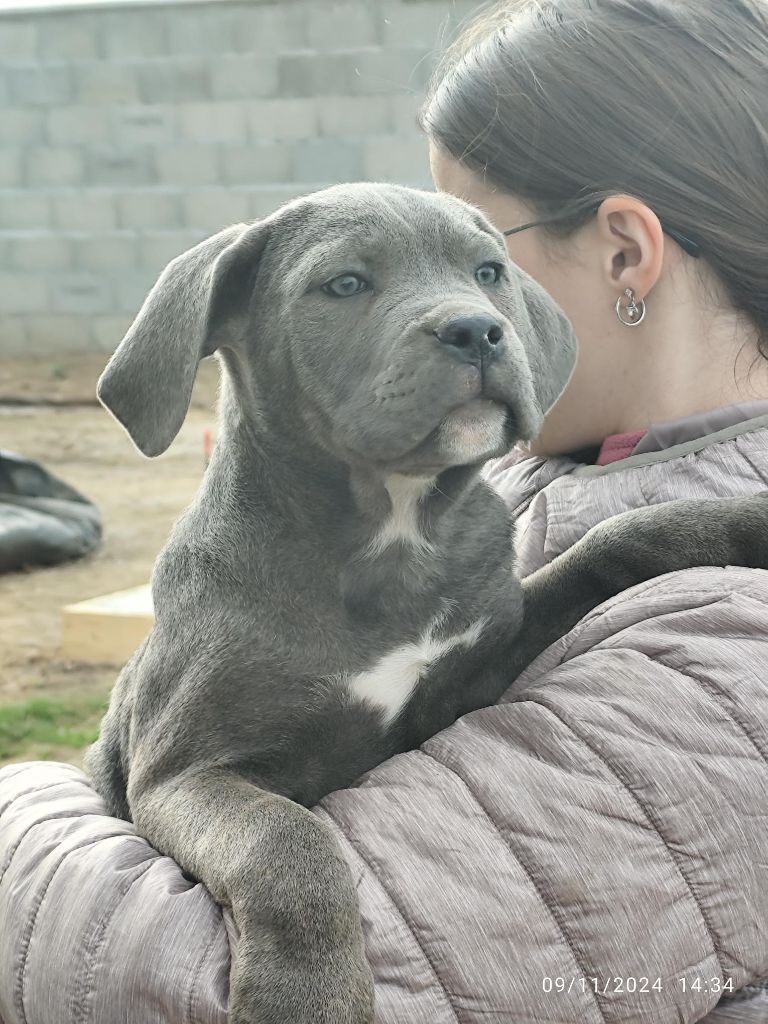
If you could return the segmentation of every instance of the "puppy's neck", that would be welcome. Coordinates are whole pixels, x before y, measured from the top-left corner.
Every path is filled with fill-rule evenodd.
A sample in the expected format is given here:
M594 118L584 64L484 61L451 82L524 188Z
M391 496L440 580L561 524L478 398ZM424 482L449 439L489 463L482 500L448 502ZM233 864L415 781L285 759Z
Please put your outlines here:
M371 559L383 556L388 550L400 544L411 549L415 555L434 555L440 542L440 522L451 512L456 512L462 495L468 491L476 480L479 467L455 467L433 476L420 476L364 467L352 467L350 471L350 487L356 507L371 532L365 547L364 555Z
M399 543L411 547L417 555L434 555L434 544L428 539L425 527L427 523L426 506L434 492L437 482L437 477L418 477L394 473L376 481L378 492L382 484L389 499L389 508L382 519L377 515L378 522L364 552L367 558L378 558L391 546ZM361 482L352 478L353 492Z
M290 438L262 435L256 441L246 423L222 423L222 432L211 470L223 480L228 479L236 488L239 507L245 512L251 506L271 511L288 527L292 524L305 535L316 532L318 527L331 521L359 544L366 544L370 556L380 555L389 547L399 541L421 548L429 545L443 518L456 510L462 496L476 481L480 467L454 467L432 476L405 474L391 468L344 463L307 438L299 442Z
M463 579L476 513L466 507L477 505L473 497L480 467L457 467L433 477L416 477L367 465L343 463L309 438L298 439L276 432L255 431L252 424L235 410L222 418L220 437L203 488L206 500L197 504L210 518L219 536L222 520L232 525L234 558L246 543L255 557L254 579L279 579L281 589L292 596L286 607L296 615L296 601L309 603L305 613L317 616L319 607L334 621L354 621L357 625L377 629L384 624L421 622L444 593L454 589L453 579ZM349 620L338 620L339 608L344 608Z
M362 460L350 451L342 456L326 447L321 439L333 431L323 412L310 404L298 409L290 388L278 396L273 389L265 395L234 353L228 353L223 365L220 411L221 440L228 457L227 473L238 479L242 507L248 508L249 498L258 506L268 505L286 527L295 524L297 534L320 537L342 531L346 538L369 558L379 557L400 544L427 553L434 544L441 520L455 510L461 497L476 482L480 466L455 467L438 473L404 471L396 464L382 465Z

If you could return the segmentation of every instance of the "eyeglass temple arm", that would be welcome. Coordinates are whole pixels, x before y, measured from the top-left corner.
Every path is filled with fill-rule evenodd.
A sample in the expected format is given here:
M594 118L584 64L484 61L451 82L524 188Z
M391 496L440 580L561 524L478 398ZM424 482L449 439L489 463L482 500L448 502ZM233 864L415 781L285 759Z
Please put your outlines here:
M694 258L700 258L702 249L699 244L676 230L667 228L662 225L663 231L671 238L678 243L683 250ZM551 218L527 223L514 228L508 229L501 232L505 236L510 236L524 231L534 227L544 226L550 223L555 223L559 218Z

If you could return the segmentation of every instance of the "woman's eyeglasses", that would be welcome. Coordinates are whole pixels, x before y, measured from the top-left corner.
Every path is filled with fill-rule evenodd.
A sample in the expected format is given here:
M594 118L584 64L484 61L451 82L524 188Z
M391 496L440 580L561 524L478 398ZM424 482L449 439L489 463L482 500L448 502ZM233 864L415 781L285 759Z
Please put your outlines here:
M702 252L701 247L694 241L685 235L662 224L663 231L679 245L686 253L695 258L699 258ZM531 222L503 231L503 235L510 236L532 228L556 223L564 219L569 214L560 214L555 216ZM599 208L599 204L590 209L590 213L596 213Z

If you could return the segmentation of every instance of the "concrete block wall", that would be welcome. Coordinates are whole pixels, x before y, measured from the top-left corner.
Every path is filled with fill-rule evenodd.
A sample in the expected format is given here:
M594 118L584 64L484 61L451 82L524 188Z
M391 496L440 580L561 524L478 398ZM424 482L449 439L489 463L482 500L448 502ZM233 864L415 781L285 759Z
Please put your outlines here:
M290 198L340 180L385 180L428 187L426 148L415 126L415 114L440 47L477 5L469 0L190 0L152 4L105 0L104 6L0 13L0 355L114 349L163 266L180 252L229 223L262 217Z

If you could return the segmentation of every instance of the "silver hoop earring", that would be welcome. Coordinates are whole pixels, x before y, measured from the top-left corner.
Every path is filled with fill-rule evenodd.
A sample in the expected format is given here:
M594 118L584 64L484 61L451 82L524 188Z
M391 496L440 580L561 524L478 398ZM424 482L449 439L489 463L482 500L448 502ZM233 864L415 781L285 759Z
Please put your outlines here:
M627 289L624 294L617 299L616 309L617 317L622 324L627 327L637 327L644 321L646 314L646 305L644 300L640 300L638 305L635 294L632 289ZM622 308L622 299L627 298L627 305Z

